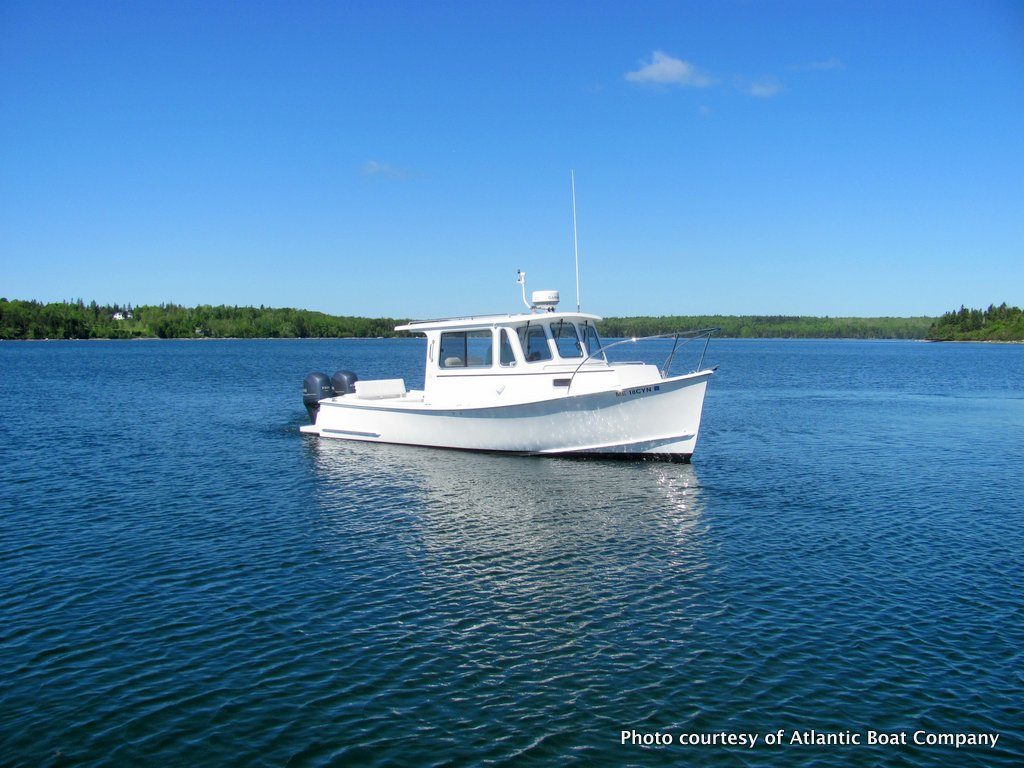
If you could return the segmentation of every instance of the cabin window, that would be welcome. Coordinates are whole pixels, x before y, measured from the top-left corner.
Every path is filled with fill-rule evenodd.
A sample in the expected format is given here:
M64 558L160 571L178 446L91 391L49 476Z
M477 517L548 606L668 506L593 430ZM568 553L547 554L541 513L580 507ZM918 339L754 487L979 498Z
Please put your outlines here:
M560 357L565 358L582 357L583 355L577 332L573 323L561 319L559 322L550 324L551 332L557 348Z
M527 362L550 360L552 356L543 327L539 325L526 325L517 329L521 346Z
M516 365L516 360L511 341L511 331L506 328L501 330L500 341L500 362L501 366L512 366Z
M582 329L586 351L588 355L594 355L601 351L602 347L601 342L595 327L589 323L585 322L582 325Z
M492 334L490 330L474 330L462 332L446 332L441 334L439 361L440 367L446 369L459 368L490 367L492 362Z

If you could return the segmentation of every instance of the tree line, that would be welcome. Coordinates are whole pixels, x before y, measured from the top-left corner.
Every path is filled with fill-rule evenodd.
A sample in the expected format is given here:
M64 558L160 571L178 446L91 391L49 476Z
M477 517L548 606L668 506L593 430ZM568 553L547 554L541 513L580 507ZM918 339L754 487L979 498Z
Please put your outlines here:
M0 298L0 339L258 338L385 337L408 335L394 330L404 319L337 316L314 311L286 308L162 304L132 307L79 300L47 303ZM940 317L905 317L722 316L607 317L598 327L605 337L645 336L711 327L721 328L720 336L740 338L811 338L1024 340L1024 314L1021 309L1004 304L983 310L961 308Z
M194 338L331 338L395 336L394 326L404 321L391 318L372 318L330 315L319 312L287 308L220 306L204 305L189 307L173 304L147 305L134 307L77 300L44 304L39 302L0 299L0 339L67 339Z
M711 327L720 328L720 336L734 338L848 338L871 339L925 339L934 319L930 317L880 317L872 318L850 317L778 316L712 316L610 317L599 323L599 329L605 337L638 337Z
M928 338L941 341L972 340L1024 341L1024 312L1021 308L1008 306L1005 302L998 306L992 305L983 310L965 308L962 304L959 310L950 311L938 318L929 330Z

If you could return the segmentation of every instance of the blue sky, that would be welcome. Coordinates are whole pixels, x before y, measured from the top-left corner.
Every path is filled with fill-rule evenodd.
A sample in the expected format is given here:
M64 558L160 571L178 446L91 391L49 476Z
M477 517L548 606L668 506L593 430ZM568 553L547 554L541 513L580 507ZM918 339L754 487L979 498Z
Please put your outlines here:
M0 295L21 298L298 306L338 313L416 317L518 308L515 270L527 270L530 289L559 288L565 303L574 303L569 170L576 170L584 309L605 314L773 313L851 315L935 314L962 304L1024 303L1024 2L386 3L21 3L0 3Z

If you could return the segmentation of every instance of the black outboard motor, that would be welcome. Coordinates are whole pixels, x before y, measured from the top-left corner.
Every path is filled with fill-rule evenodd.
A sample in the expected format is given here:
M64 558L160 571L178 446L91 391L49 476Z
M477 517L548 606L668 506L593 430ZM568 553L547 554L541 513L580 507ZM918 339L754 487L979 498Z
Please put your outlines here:
M326 374L317 372L311 372L305 378L303 384L303 402L309 415L311 422L315 423L320 400L334 396L331 381Z
M347 394L351 394L355 392L355 384L358 380L358 376L353 372L346 370L339 370L332 376L331 381L332 387L335 395L339 396Z

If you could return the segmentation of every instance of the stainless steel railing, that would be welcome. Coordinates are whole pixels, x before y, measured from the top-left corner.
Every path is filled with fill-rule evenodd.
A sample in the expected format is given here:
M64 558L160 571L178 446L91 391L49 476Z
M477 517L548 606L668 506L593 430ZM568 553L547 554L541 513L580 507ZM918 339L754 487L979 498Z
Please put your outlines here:
M588 354L579 364L574 371L565 390L565 395L569 394L576 375L587 362L599 356L604 359L606 364L610 364L606 354L607 350L620 345L662 338L674 338L673 346L663 365L659 369L663 378L668 378L669 370L679 348L696 339L705 338L705 342L695 372L701 370L711 336L721 329L716 327L683 332L659 334L643 337L631 337L607 344L602 343L601 347Z

